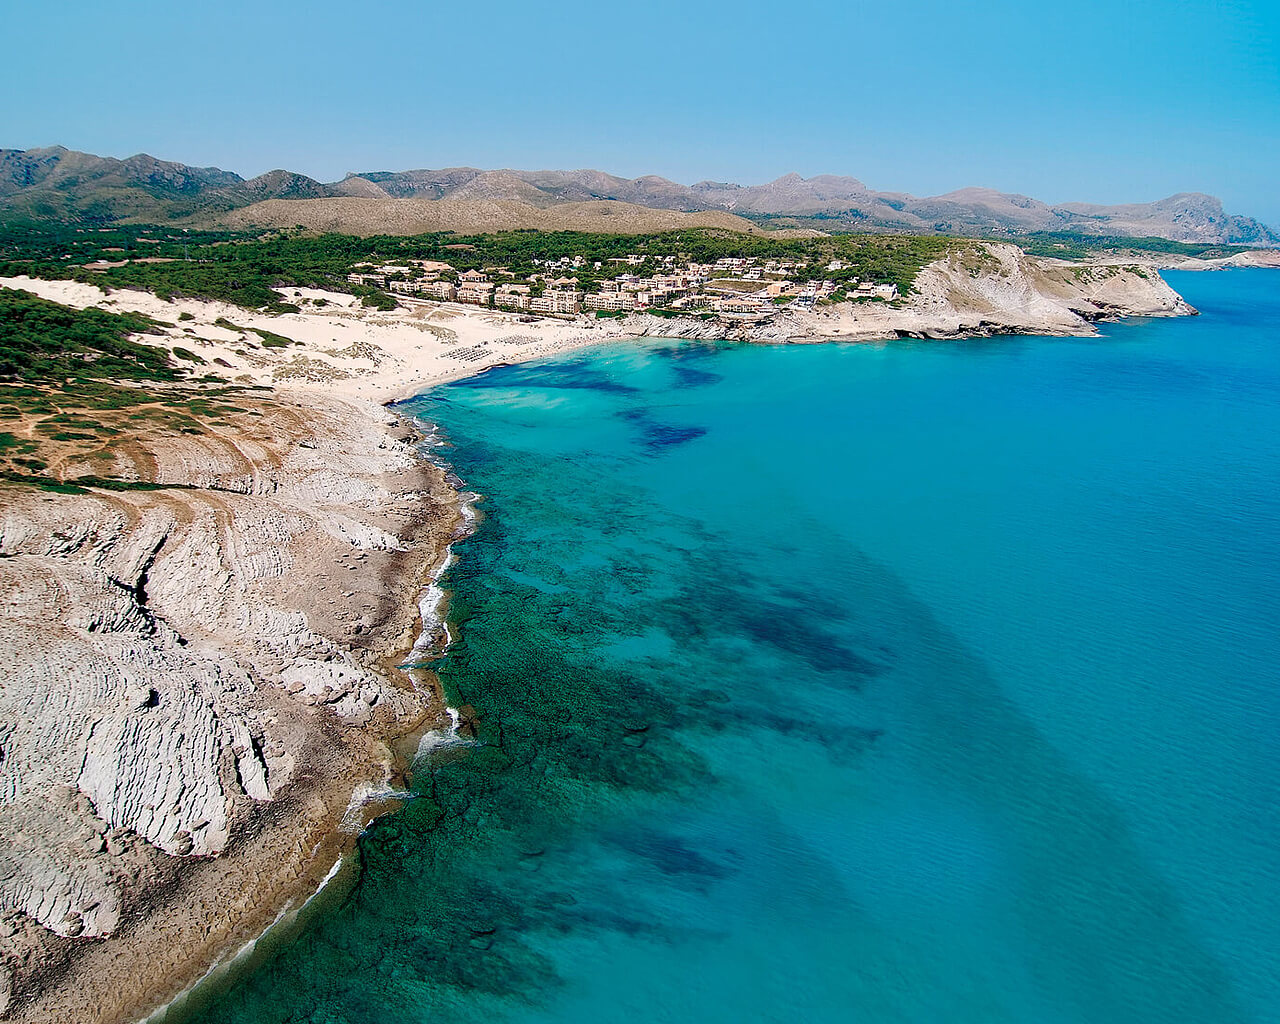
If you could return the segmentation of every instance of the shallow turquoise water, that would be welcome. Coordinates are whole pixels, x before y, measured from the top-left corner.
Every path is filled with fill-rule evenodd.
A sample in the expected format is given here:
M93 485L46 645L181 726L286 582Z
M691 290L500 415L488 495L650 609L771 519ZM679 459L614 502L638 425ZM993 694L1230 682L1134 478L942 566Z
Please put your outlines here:
M1245 272L1169 276L1204 316L1110 326L1102 338L766 348L658 343L628 344L489 374L424 395L412 408L445 427L455 470L484 497L484 520L448 577L460 637L440 669L452 703L478 709L481 738L416 773L416 798L362 840L366 874L349 901L207 1013L209 1022L548 1021L1227 1022L1280 1020L1280 686L1280 274Z

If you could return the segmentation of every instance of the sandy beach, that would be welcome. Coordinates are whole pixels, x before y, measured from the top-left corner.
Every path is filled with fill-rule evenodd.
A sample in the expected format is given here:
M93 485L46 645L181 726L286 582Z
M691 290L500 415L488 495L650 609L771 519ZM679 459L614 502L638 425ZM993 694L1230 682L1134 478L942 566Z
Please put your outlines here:
M93 285L19 277L0 279L0 286L24 289L41 297L78 308L96 306L114 312L140 312L172 326L163 329L163 336L142 339L182 347L205 362L192 365L196 373L213 373L237 382L273 386L283 391L384 404L415 395L433 385L468 376L495 364L528 361L625 334L613 321L535 319L478 307L405 299L395 312L382 312L361 306L359 299L343 293L301 288L280 288L284 300L300 305L304 312L293 314L260 313L223 303L186 299L165 301L148 292L120 289L106 293ZM290 341L277 348L253 332L257 329Z
M362 306L354 295L292 286L279 289L283 299L300 307L299 313L271 314L195 299L164 300L146 292L119 288L107 294L95 285L21 277L0 278L0 287L20 288L69 306L144 313L167 325L154 341L183 348L201 361L192 368L236 381L340 398L386 403L412 396L433 385L468 376L495 365L529 361L608 340L652 336L784 342L827 340L879 340L910 336L941 339L1007 333L1072 335L1096 333L1095 322L1132 315L1170 316L1194 313L1147 262L1097 260L1080 264L1029 257L1014 245L989 243L980 262L961 252L927 265L918 275L915 292L902 303L850 303L808 310L784 310L765 320L670 318L640 313L617 319L584 315L563 319L542 318L467 305L399 297L400 308L386 313Z

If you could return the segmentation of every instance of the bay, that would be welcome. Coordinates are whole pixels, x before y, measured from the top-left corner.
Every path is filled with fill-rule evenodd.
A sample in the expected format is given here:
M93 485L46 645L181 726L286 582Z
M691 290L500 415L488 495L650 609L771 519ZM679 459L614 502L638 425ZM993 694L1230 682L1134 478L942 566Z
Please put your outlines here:
M348 900L206 1012L207 1021L655 1021L1258 1022L1280 1018L1280 771L1275 740L1280 719L1280 277L1261 271L1168 275L1203 316L1108 325L1100 337L771 347L662 341L629 342L484 374L428 393L409 406L451 439L444 457L483 499L481 523L445 579L456 641L439 668L450 703L475 709L479 735L419 765L405 809L375 823L361 841L362 878Z

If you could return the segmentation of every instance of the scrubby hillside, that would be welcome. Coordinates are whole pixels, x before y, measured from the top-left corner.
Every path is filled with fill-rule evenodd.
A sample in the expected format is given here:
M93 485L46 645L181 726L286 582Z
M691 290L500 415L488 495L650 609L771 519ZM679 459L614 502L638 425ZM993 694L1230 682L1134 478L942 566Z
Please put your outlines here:
M525 229L638 234L696 227L722 228L747 233L760 233L763 229L749 221L719 210L694 213L653 209L612 201L560 204L541 208L511 199L381 199L348 197L312 200L270 200L222 215L216 223L229 227L303 227L311 230L356 235L415 235L449 230L462 235Z
M327 186L294 172L275 170L246 181L237 174L216 168L198 168L141 154L120 161L57 147L24 151L0 150L0 211L42 220L84 223L111 223L122 221L161 223L238 208L269 198L309 198L336 194Z

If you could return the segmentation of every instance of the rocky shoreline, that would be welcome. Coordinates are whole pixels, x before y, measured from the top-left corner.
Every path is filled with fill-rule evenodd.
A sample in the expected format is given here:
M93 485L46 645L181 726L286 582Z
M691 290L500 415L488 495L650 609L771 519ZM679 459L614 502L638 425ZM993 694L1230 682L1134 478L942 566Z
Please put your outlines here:
M416 637L417 597L459 522L456 497L440 471L419 457L416 435L404 421L371 404L278 394L245 400L214 435L141 437L132 460L159 489L58 494L5 484L0 522L0 647L12 661L0 698L3 737L0 883L4 1007L15 1021L134 1021L186 988L217 960L262 931L288 903L310 895L354 836L339 827L358 784L386 785L401 767L388 744L395 736L440 724L438 695L394 667Z

